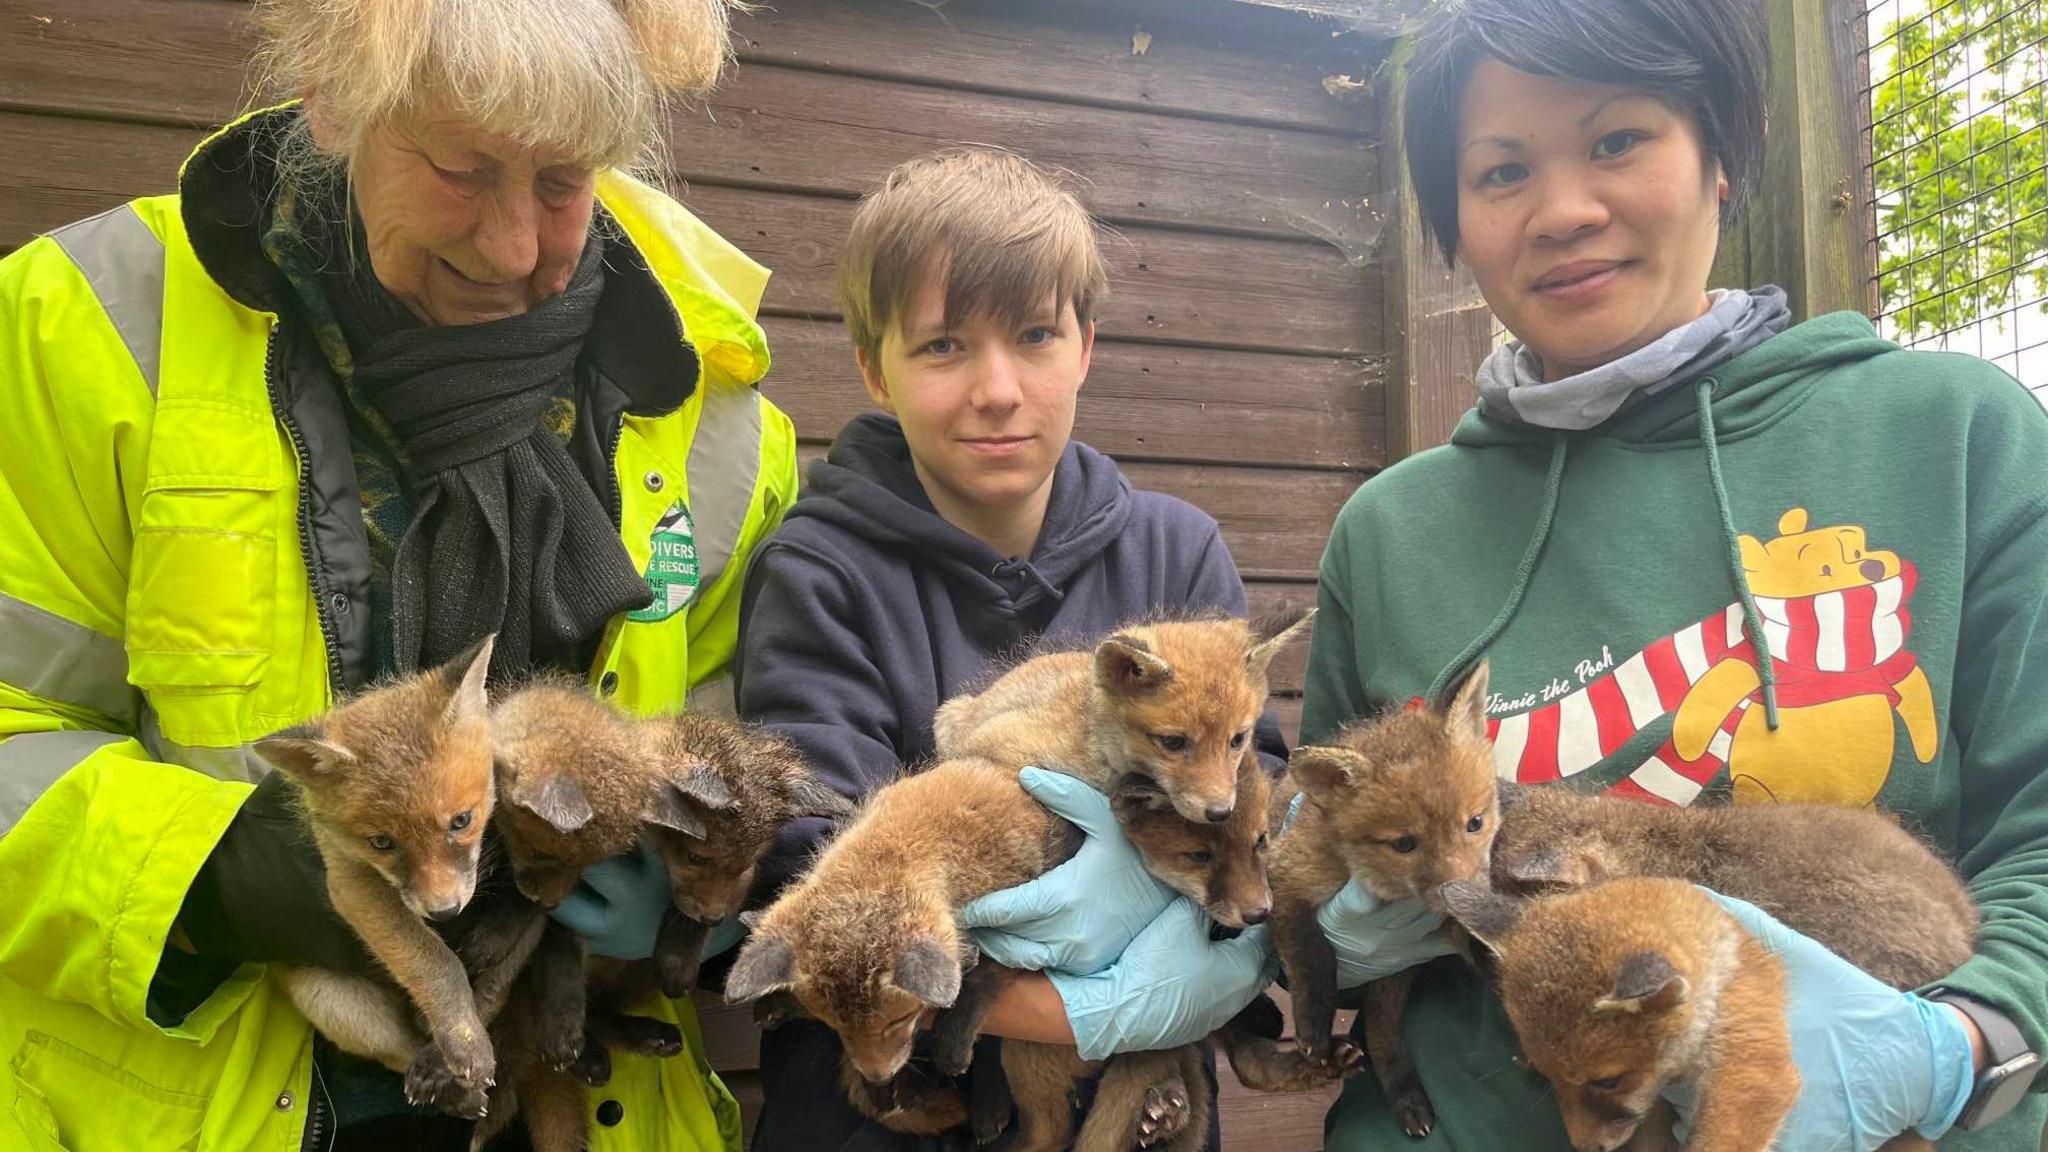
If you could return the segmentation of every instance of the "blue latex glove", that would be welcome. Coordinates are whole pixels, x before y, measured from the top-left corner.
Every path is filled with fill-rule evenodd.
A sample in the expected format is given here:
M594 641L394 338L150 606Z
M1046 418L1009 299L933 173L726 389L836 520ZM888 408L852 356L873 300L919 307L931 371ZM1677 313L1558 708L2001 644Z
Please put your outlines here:
M1870 1152L1911 1128L1928 1139L1939 1139L1958 1118L1972 1091L1976 1077L1968 1033L1955 1012L1913 994L1891 989L1748 902L1711 893L1737 921L1783 961L1794 1059L1802 1081L1800 1096L1773 1146L1786 1152ZM1679 1113L1679 1138L1689 1135L1693 1085L1665 1093Z
M729 916L712 926L700 951L700 959L708 960L729 950L739 943L747 934L747 929L737 916Z
M663 861L644 841L633 850L586 868L578 884L550 915L585 938L590 953L627 960L651 958L661 921L672 900L672 885Z
M989 958L1005 967L1086 975L1106 969L1177 895L1147 872L1138 852L1126 839L1105 796L1078 778L1029 766L1019 773L1020 786L1047 808L1080 828L1086 838L1074 857L1025 884L985 895L962 907L958 919Z
M1317 921L1336 954L1338 988L1347 990L1456 951L1447 935L1440 931L1445 916L1432 911L1415 899L1384 902L1353 880L1346 883L1333 898L1317 911Z
M1076 976L1053 970L1047 975L1064 1003L1080 1056L1094 1061L1118 1052L1152 1050L1194 1043L1228 1021L1273 981L1279 965L1263 925L1249 929L1231 941L1210 941L1210 919L1193 902L1178 896L1140 933L1112 966L1094 975Z

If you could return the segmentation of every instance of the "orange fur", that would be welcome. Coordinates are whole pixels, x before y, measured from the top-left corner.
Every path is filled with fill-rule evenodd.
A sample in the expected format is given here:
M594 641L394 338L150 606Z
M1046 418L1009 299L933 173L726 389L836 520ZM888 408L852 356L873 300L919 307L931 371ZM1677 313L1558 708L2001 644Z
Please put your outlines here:
M1107 792L1130 774L1154 780L1184 819L1221 823L1235 810L1237 770L1268 696L1267 674L1274 655L1306 631L1313 610L1275 636L1262 639L1240 618L1163 621L1126 626L1087 652L1060 652L1035 657L1013 668L978 694L960 694L941 707L933 723L940 757L977 756L1005 764L1055 766Z
M1702 891L1682 880L1632 877L1521 904L1471 883L1454 887L1450 900L1466 926L1498 955L1502 998L1528 1063L1551 1081L1573 1146L1583 1152L1610 1152L1631 1140L1650 1117L1662 1118L1660 1092L1678 1081L1697 1085L1697 1104L1687 1148L1702 1152L1766 1152L1798 1095L1799 1075L1792 1059L1782 964Z
M1331 1037L1336 997L1336 957L1317 920L1317 911L1351 880L1383 900L1415 898L1442 910L1440 891L1447 882L1485 878L1499 817L1499 804L1484 716L1489 670L1482 661L1445 709L1398 710L1342 730L1329 744L1296 748L1288 770L1303 800L1271 853L1269 867L1274 893L1274 938L1294 996L1298 1045L1295 1056L1256 1060L1234 1051L1241 1073L1255 1066L1264 1069L1254 1087L1277 1091L1300 1091L1343 1075L1360 1061L1355 1045ZM1363 1016L1377 1074L1409 1134L1425 1136L1434 1124L1433 1112L1399 1041L1399 1023L1412 976L1401 975L1367 985Z
M437 669L378 686L309 722L259 741L255 750L300 788L304 815L325 863L331 903L420 1011L457 1093L481 1106L481 1089L492 1079L496 1062L463 964L423 919L449 920L462 911L475 890L482 835L494 804L494 779L488 731L485 680L493 638L486 638L475 650ZM281 973L288 993L301 994L318 983L297 980Z
M917 1028L930 1010L952 1005L961 985L961 965L975 954L954 916L970 899L1032 879L1077 847L1078 832L1033 800L1017 783L1015 769L981 759L953 759L896 781L872 794L850 825L827 847L809 873L762 913L727 978L727 997L737 1002L787 990L809 1014L835 1030L860 1074L871 1083L886 1082L906 1063Z

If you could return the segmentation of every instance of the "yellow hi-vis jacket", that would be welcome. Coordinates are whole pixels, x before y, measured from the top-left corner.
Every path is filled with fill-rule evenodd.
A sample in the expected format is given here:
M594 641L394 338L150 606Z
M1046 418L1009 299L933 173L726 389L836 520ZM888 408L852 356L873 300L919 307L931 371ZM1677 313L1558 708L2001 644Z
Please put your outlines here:
M246 284L266 269L250 236L227 237L249 205L212 203L223 183L262 184L258 146L287 109L257 113L205 142L181 171L179 195L142 199L37 239L0 263L0 1148L74 1151L301 1149L316 1098L311 1031L258 965L246 965L175 1027L151 1022L144 1001L186 892L260 771L242 751L252 740L320 712L367 670L367 561L345 428L333 387L304 387L296 366L317 350ZM791 422L754 390L770 360L754 314L768 273L660 192L618 174L603 175L598 197L620 232L607 257L642 299L592 331L656 332L667 362L628 365L667 396L624 394L608 430L621 539L657 592L655 605L611 621L588 675L623 706L654 712L714 693L734 654L744 564L796 496L796 463ZM593 1148L704 1152L739 1148L739 1109L708 1067L688 1001L644 1006L678 1023L691 1050L669 1061L618 1056L612 1085L591 1094L612 1124L592 1124Z

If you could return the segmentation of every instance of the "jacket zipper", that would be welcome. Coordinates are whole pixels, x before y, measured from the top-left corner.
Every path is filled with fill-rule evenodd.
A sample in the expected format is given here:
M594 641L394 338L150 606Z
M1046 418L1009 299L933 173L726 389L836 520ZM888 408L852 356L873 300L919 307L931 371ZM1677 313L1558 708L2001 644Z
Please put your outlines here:
M307 1105L307 1119L301 1152L328 1152L333 1139L322 1140L326 1128L331 1119L324 1081L320 1072L316 1045L311 1069L312 1077L309 1087Z
M605 460L605 473L612 490L613 500L611 509L615 530L623 532L623 497L624 485L617 473L616 459L623 438L624 424L624 413L614 416L615 422Z
M321 589L311 537L310 492L311 471L307 445L281 394L279 367L282 323L281 319L273 324L266 343L265 382L271 403L293 446L298 467L299 487L297 514L301 555L312 591L316 616L325 647L331 696L340 691L343 678L336 632L333 628L325 595Z

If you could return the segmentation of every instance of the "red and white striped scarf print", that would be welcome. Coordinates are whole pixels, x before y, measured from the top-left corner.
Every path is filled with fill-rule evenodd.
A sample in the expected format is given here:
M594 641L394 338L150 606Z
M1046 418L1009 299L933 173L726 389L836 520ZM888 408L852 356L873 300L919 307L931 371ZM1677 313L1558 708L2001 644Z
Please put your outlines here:
M1489 721L1500 777L1530 784L1551 782L1583 772L1616 753L1643 727L1677 710L1693 685L1723 659L1755 664L1739 602L1649 646L1584 687L1541 708ZM1771 656L1780 707L1799 707L1870 694L1898 695L1893 687L1915 664L1914 654L1904 649L1911 621L1906 606L1917 582L1914 566L1903 563L1900 574L1874 584L1793 599L1755 597ZM1610 795L1678 806L1689 805L1724 766L1736 730L1747 711L1761 700L1760 690L1737 702L1699 760L1682 760L1669 740L1630 774L1607 790Z

